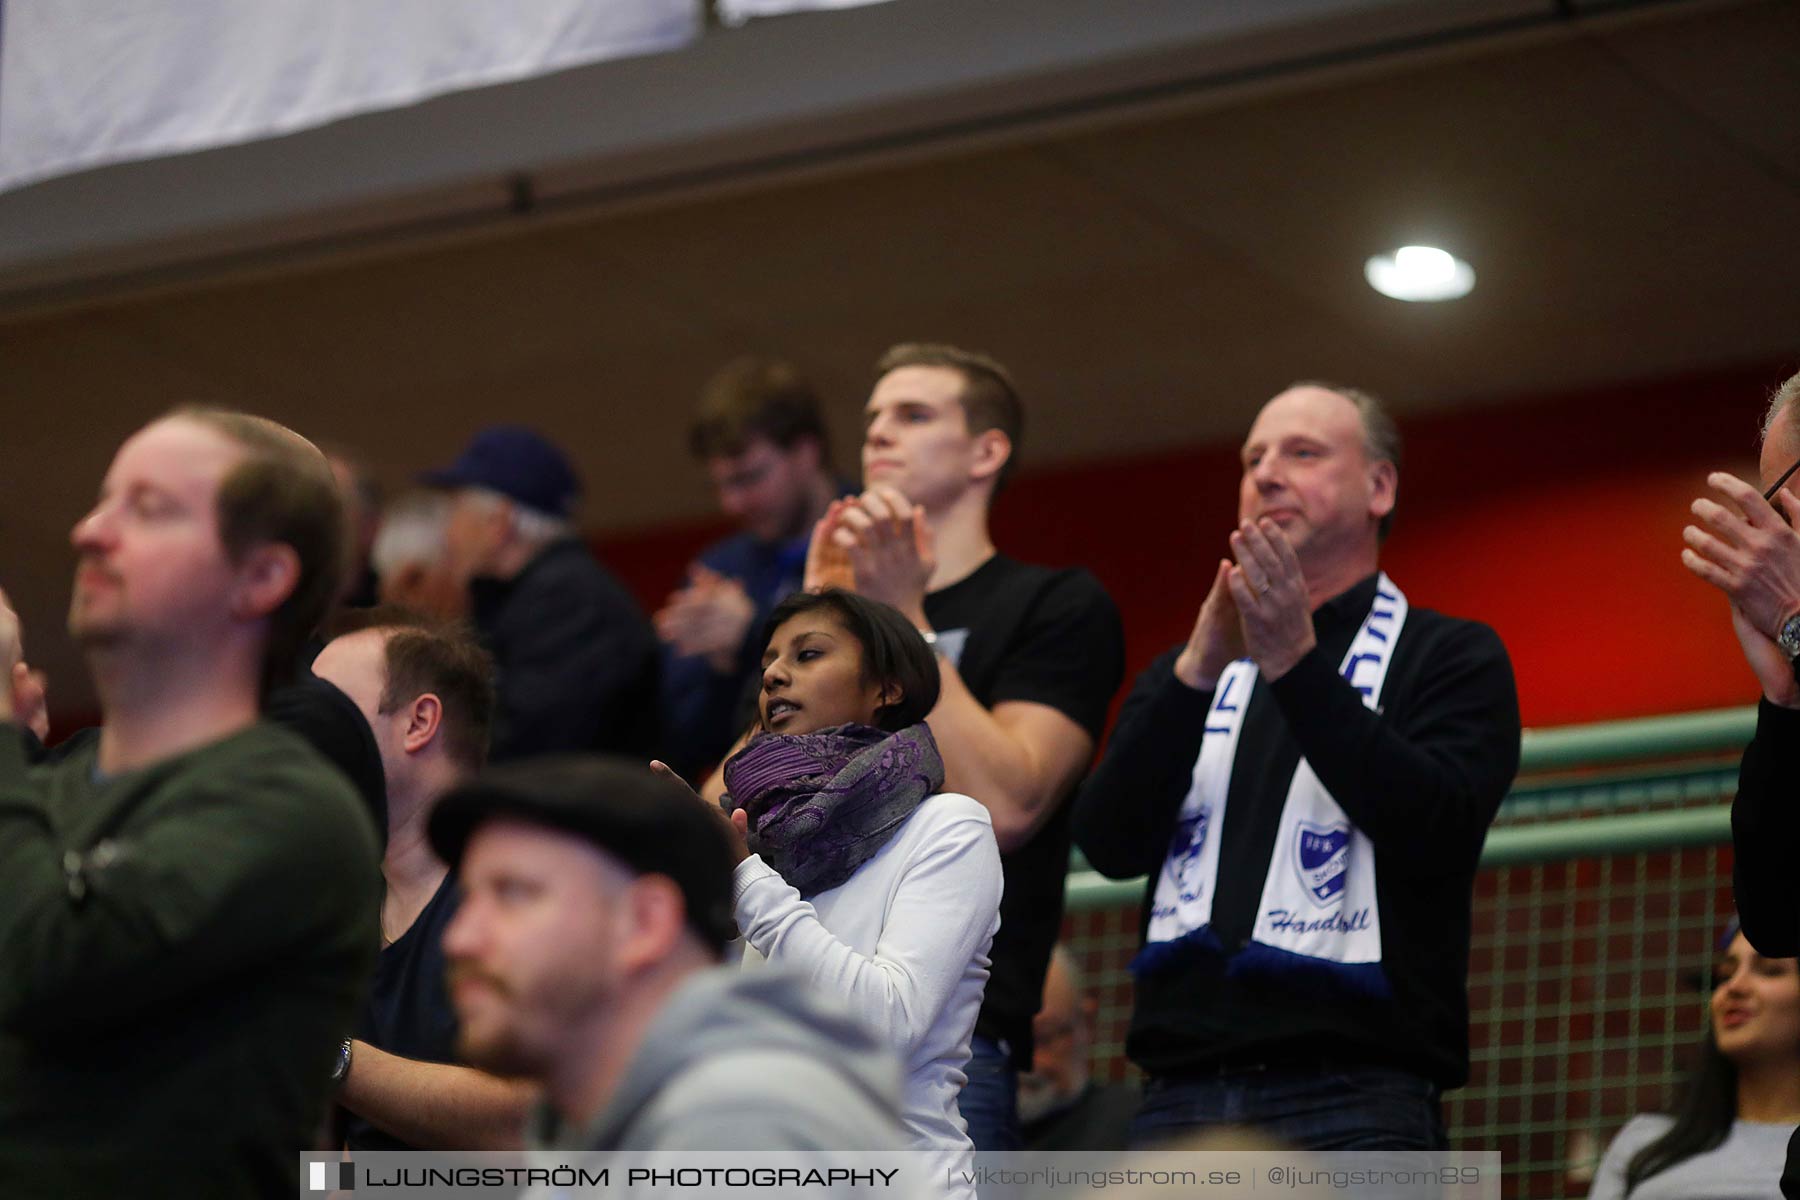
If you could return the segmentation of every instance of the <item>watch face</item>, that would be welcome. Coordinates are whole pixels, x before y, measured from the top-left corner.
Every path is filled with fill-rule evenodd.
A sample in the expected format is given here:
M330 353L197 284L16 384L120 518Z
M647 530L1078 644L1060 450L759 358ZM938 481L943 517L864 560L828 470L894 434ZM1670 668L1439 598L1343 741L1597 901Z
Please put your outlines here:
M1790 657L1800 656L1800 612L1783 622L1776 639L1777 643Z

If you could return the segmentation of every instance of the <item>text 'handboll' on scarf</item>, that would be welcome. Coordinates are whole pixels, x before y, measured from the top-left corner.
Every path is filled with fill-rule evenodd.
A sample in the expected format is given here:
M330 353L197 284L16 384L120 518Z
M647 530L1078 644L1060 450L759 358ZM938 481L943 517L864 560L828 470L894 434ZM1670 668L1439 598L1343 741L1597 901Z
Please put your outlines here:
M744 808L748 815L748 846L806 898L841 885L897 833L921 802L942 789L945 768L929 726L920 723L893 733L854 723L797 735L761 734L725 763L726 809Z
M1386 996L1390 987L1381 966L1381 929L1374 852L1368 837L1351 822L1302 757L1288 788L1250 942L1231 954L1211 928L1219 865L1220 841L1238 740L1259 671L1248 658L1232 663L1220 677L1207 717L1202 745L1153 898L1143 949L1131 965L1135 974L1152 974L1193 953L1228 955L1231 974L1309 975L1364 994ZM1378 710L1389 665L1409 609L1405 595L1382 572L1371 608L1338 670L1371 710Z

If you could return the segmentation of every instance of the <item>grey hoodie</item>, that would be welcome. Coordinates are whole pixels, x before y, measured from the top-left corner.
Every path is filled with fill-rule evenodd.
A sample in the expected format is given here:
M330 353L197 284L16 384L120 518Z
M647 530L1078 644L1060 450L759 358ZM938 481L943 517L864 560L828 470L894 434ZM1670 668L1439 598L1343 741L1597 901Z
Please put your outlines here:
M900 1068L895 1056L840 1005L818 996L803 977L777 968L749 972L724 966L699 973L676 990L650 1028L608 1105L582 1130L560 1128L554 1113L541 1106L529 1126L535 1147L568 1151L751 1150L900 1150L909 1142L899 1118Z

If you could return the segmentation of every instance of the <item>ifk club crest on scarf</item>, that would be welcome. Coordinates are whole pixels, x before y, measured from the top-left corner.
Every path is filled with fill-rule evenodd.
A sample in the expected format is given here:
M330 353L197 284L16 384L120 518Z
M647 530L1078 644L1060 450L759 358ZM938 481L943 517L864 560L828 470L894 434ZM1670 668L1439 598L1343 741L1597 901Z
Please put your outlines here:
M1230 957L1232 972L1321 972L1356 990L1386 995L1389 986L1381 969L1381 934L1373 848L1365 834L1355 827L1302 757L1288 786L1249 944ZM1132 969L1146 974L1187 953L1226 953L1212 926L1220 841L1238 741L1259 670L1247 658L1230 664L1217 682L1189 792L1181 806L1170 848L1156 884L1144 948ZM1390 661L1408 612L1407 599L1384 573L1378 579L1375 599L1338 670L1371 710L1378 708Z

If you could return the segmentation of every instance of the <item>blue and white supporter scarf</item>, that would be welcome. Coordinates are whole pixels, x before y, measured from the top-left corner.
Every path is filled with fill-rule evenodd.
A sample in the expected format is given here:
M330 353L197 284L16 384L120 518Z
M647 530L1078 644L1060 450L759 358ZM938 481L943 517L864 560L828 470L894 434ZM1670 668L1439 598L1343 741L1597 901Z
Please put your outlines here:
M1355 990L1385 996L1389 988L1381 967L1381 936L1373 845L1351 822L1302 757L1288 789L1249 944L1230 957L1229 973L1321 972ZM1154 893L1145 946L1132 965L1137 973L1150 973L1192 950L1226 953L1211 925L1218 871L1219 847L1237 744L1259 669L1247 658L1233 663L1221 674L1207 718L1202 745ZM1378 708L1389 664L1409 608L1403 593L1382 573L1371 608L1338 670L1372 710Z

